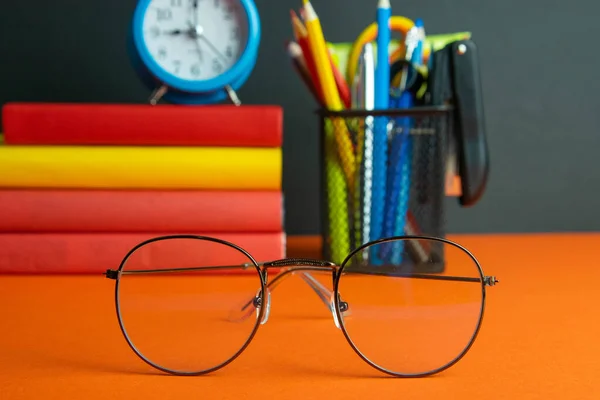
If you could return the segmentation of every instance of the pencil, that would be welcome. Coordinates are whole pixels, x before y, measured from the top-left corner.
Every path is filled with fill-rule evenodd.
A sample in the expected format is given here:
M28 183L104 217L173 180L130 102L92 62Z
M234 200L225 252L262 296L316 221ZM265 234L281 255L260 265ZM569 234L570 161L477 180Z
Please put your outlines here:
M308 33L304 25L293 10L290 10L290 14L295 38L302 51L306 66L308 70L310 78L313 83L312 85L315 89L317 93L317 98L321 99L319 103L323 103L324 99L322 89L317 72L314 59L308 40Z
M306 22L307 17L306 19L306 13L304 8L301 8L300 11L300 16L304 22L305 20Z
M312 94L318 104L323 105L323 100L319 95L312 80L305 61L302 50L298 43L291 41L289 41L286 46L289 55L292 61L294 67L296 71L300 76L309 90Z
M298 41L301 37L306 36L306 29L294 10L290 10L290 18L292 23L292 27L294 35L295 40Z
M346 108L351 108L351 96L349 86L344 77L335 63L331 54L332 53L328 51L329 60L331 64L332 70L337 88L341 99L343 103Z
M328 52L332 70L334 74L334 79L342 101L346 108L350 108L351 104L351 96L349 87L343 75L334 61L330 52ZM295 39L301 47L306 59L306 53L310 53L310 50L308 40L308 33L305 26L295 12L292 9L290 12L293 28ZM313 63L312 68L314 72L310 74L313 80L317 81L318 77ZM321 93L321 89L319 86L319 93ZM322 98L321 94L320 98Z
M388 195L387 175L388 153L388 119L384 116L375 117L373 140L373 159L371 213L371 238L375 240L381 238L384 232L386 199ZM389 108L390 67L389 62L389 44L391 37L390 19L392 11L389 0L379 0L376 13L378 30L377 35L377 50L375 82L375 92L374 103L375 109L385 110ZM379 257L379 251L371 251L371 261L375 266L383 261ZM389 247L385 245L382 249Z
M335 111L342 111L344 107L339 95L336 85L327 48L319 19L309 0L304 0L304 8L306 16L306 25L310 47L315 61L318 76L322 87L325 103L330 110ZM333 122L335 127L335 139L339 156L349 189L353 192L354 188L355 171L356 169L353 147L348 129L344 121L336 118Z

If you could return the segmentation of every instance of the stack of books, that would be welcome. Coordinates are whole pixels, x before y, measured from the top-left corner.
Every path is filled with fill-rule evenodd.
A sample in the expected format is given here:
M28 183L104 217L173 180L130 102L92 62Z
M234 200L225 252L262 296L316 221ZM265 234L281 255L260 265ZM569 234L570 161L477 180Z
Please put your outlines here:
M99 273L118 266L129 250L146 239L171 234L192 234L221 238L244 248L258 261L285 258L284 204L281 187L283 111L278 106L211 106L9 103L2 108L4 141L0 148L0 273Z

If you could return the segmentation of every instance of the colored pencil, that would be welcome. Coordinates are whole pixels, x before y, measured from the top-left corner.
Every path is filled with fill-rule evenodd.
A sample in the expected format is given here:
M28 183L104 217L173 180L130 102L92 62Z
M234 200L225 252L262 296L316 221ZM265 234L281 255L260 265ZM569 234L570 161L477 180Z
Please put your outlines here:
M325 102L328 108L333 111L342 111L344 107L337 89L326 44L319 19L309 0L304 0L304 7L306 14L306 26L311 50L313 53L318 75L322 86ZM335 127L335 139L339 156L349 189L353 191L354 187L355 171L356 170L354 153L349 131L344 121L336 118L333 122Z
M295 39L301 49L310 76L319 99L324 99L324 97L318 75L312 51L310 49L310 45L308 39L308 33L304 25L292 9L290 12Z
M331 52L328 51L329 59L331 64L332 70L337 88L341 99L343 103L346 108L351 108L351 95L348 83L346 81L343 75L334 61Z
M289 55L292 61L293 66L298 74L302 79L309 90L319 105L324 105L323 100L320 96L316 89L314 82L311 77L301 48L299 44L293 41L289 41L286 47Z
M351 108L351 98L349 86L339 68L335 63L330 52L328 52L329 58L335 81L341 100L346 108ZM307 58L306 54L310 52L310 45L308 42L308 33L305 26L295 12L292 9L290 12L295 39L301 47L305 58ZM319 80L317 74L314 64L311 59L312 71L310 75L315 82ZM318 89L320 94L321 90L319 85Z

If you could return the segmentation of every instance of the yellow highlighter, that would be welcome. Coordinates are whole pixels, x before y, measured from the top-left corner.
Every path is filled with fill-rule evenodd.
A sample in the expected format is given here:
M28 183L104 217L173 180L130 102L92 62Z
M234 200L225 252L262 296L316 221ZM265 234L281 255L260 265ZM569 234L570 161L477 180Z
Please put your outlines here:
M315 62L317 70L317 74L322 88L326 106L333 111L341 111L344 107L339 94L335 81L326 44L319 19L309 0L304 0L305 21L308 34L309 43ZM339 156L346 179L348 184L348 188L354 188L355 170L356 172L355 158L352 143L348 129L343 119L336 117L333 121L335 133L335 139Z

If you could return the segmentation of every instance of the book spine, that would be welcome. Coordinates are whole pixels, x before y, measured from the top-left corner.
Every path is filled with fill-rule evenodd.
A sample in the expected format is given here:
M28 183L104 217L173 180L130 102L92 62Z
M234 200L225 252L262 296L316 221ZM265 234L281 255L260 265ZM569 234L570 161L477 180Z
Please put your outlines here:
M281 148L172 147L130 146L9 146L0 146L0 187L9 188L84 188L155 189L272 190L280 190L282 169Z
M145 233L127 234L72 233L60 234L28 233L0 233L0 273L7 274L100 274L109 269L117 269L130 250L141 242L161 235ZM182 243L178 246L168 246L164 244L156 246L149 260L135 260L137 269L139 262L147 263L149 267L164 266L190 266L190 254L198 255L197 266L208 265L230 265L234 259L236 264L252 262L242 254L231 251L220 251L220 247L206 245L207 242L197 243ZM248 234L238 233L196 233L196 235L212 237L227 241L243 248L258 262L285 258L285 233ZM177 247L182 251L167 251ZM201 253L193 250L203 248Z
M182 233L193 231L222 232L279 232L283 230L282 195L281 191L212 191L84 190L37 190L33 189L13 190L0 190L0 231L7 232L157 232Z
M11 145L123 145L238 147L282 147L283 115L282 107L277 106L242 106L224 105L192 106L162 105L158 106L126 104L88 104L8 103L3 108L2 113L5 142Z

